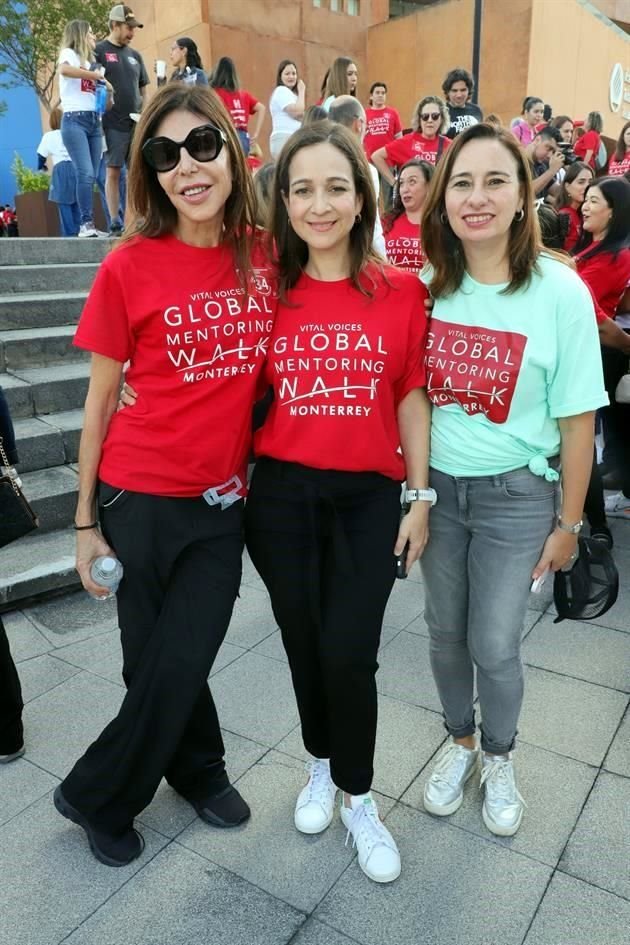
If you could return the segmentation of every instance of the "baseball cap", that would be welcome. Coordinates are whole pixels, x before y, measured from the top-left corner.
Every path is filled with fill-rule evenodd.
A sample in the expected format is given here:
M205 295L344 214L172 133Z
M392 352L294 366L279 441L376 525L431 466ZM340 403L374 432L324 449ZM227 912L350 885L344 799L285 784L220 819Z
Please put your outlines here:
M610 609L617 599L619 586L619 575L610 551L604 544L593 539L580 537L578 541L578 559L569 571L556 571L554 579L554 601L558 615L554 621L556 623L564 619L587 620L599 617Z
M109 22L116 22L125 23L131 27L143 28L143 24L137 21L133 10L128 6L121 4L116 4L110 11L108 18Z

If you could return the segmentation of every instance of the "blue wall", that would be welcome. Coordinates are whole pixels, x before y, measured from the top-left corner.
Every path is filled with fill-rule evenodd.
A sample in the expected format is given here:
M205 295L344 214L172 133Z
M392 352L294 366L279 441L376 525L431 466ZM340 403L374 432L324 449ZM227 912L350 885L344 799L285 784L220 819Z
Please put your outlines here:
M10 170L16 150L28 167L37 169L37 159L36 150L42 135L41 115L38 100L34 91L29 86L8 89L0 89L0 100L7 102L8 109L0 119L0 204L10 203L13 207L15 194L15 180Z

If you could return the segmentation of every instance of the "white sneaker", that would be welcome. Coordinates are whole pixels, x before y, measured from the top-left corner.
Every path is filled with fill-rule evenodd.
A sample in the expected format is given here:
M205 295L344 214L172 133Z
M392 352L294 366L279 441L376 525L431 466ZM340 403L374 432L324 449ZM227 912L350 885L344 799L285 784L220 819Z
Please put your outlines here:
M294 822L297 829L301 832L307 834L317 834L326 829L332 821L337 789L331 778L328 759L315 759L306 766L310 773L308 782L299 794L296 804L294 816Z
M93 223L86 223L81 225L78 234L78 238L97 238L99 234L95 228Z
M395 841L379 817L377 806L370 793L351 798L352 808L348 808L342 803L340 811L342 820L347 829L346 844L350 835L353 835L353 845L357 849L359 865L364 873L375 882L382 883L392 882L400 875L401 869L400 855Z
M605 498L605 511L607 516L630 519L630 498L627 498L621 491Z
M504 756L484 755L482 765L481 784L485 792L482 810L482 814L485 825L494 834L500 836L513 836L520 827L524 811L525 802L516 787L513 761L511 753Z
M436 758L431 775L424 788L424 807L430 813L437 816L448 816L458 810L462 803L464 785L474 773L478 764L479 748L469 749L454 742L450 737Z

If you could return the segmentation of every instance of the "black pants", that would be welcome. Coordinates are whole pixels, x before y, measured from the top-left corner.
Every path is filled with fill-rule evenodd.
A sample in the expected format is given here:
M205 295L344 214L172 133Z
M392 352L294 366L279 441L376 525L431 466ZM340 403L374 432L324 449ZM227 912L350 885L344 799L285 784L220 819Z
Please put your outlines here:
M246 507L246 542L253 562L268 589L290 665L305 747L315 757L330 758L332 778L339 788L355 796L371 789L377 720L377 698L375 678L383 615L395 578L394 546L400 521L400 484L377 474L321 471L286 463L262 459L256 466Z
M623 494L630 499L630 405L616 403L615 392L618 382L628 369L628 356L619 350L608 347L602 347L602 356L605 386L610 398L610 405L601 409L601 413L605 444L603 459L606 466L620 475Z
M20 683L18 675L11 653L4 625L0 617L0 755L9 755L19 750L23 744L23 730L22 717L23 703Z
M104 534L124 566L124 575L117 597L124 663L123 674L127 690L119 713L74 767L61 786L67 799L98 828L112 832L124 831L153 797L163 776L182 796L200 801L225 777L224 748L217 713L206 681L228 627L241 578L242 536L242 501L223 511L218 506L211 507L202 499L177 499L125 492L101 485L101 518Z

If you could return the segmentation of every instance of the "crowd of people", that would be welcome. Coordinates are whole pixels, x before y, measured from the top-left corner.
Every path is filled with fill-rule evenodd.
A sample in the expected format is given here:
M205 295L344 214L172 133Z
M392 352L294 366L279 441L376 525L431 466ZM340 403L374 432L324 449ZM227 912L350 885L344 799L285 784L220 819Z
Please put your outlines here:
M539 98L528 98L511 130L473 104L474 80L464 68L449 71L439 95L420 98L407 134L382 82L373 82L366 109L357 98L358 66L346 56L332 62L316 105L310 107L296 63L280 61L270 103L272 160L252 174L248 159L261 131L266 107L241 88L233 61L224 56L206 78L193 42L182 38L171 49L174 72L137 116L129 159L127 222L121 242L100 266L74 340L93 357L79 460L77 567L85 589L97 598L108 592L93 579L90 566L99 555L117 556L125 570L117 595L126 693L119 712L54 791L56 810L85 830L93 854L108 866L122 866L142 854L143 840L133 823L164 779L211 825L229 827L246 821L250 808L227 774L218 716L207 681L238 595L244 542L268 591L291 671L310 774L292 813L297 831L315 835L331 825L336 807L358 851L359 866L373 882L390 883L401 873L400 853L371 793L378 707L375 678L384 610L393 585L419 558L424 577L431 663L448 735L424 788L424 807L435 816L448 816L460 807L466 782L480 770L483 820L493 835L513 836L525 813L513 759L523 692L521 634L531 583L574 562L585 513L594 539L612 547L605 511L630 517L627 406L615 403L613 387L629 352L630 208L627 125L606 177L599 175L601 117L591 112L578 139L572 119L552 116ZM91 226L86 192L102 148L87 101L98 50L88 24L65 32L61 138L76 167L80 228ZM140 24L119 5L99 74L118 102L112 63L122 66L127 34ZM624 475L623 490L607 509L594 444L596 411L603 409L609 473ZM538 204L564 226L560 252L542 235ZM114 169L127 161L128 140L114 122L109 128ZM246 503L253 407L266 400L253 439L255 467ZM140 95L147 75L138 59L133 87ZM16 728L4 760L22 750ZM475 721L474 672L482 722Z

